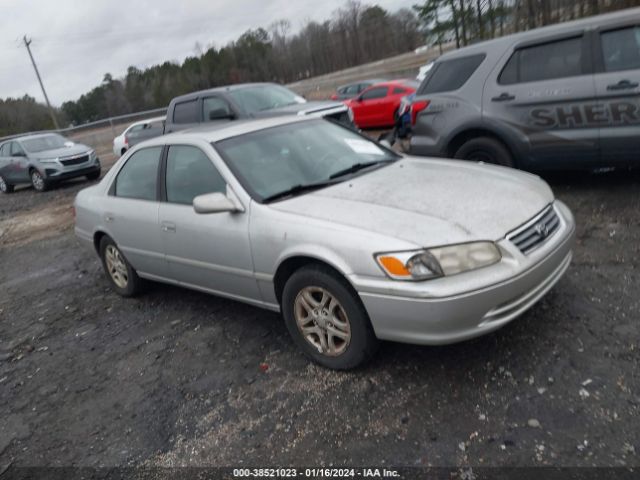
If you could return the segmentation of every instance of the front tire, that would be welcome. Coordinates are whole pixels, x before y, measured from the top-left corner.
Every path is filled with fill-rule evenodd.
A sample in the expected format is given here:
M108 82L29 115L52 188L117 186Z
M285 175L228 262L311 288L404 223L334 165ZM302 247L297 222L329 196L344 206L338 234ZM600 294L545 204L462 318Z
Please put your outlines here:
M142 288L142 281L138 276L136 272L126 259L112 239L105 235L100 242L100 255L105 273L114 290L120 295L124 297L129 297L134 296L140 292Z
M12 193L14 190L14 185L8 184L5 179L1 176L0 177L0 192L5 193Z
M454 154L454 158L500 165L508 167L514 167L514 162L511 154L507 148L498 140L488 137L477 137L466 141Z
M49 188L49 184L42 174L37 170L33 169L30 175L32 185L35 190L39 192L44 192Z
M99 179L101 174L101 170L99 169L96 171L86 175L87 180L92 181L98 180Z
M282 310L285 323L294 342L309 359L325 367L338 370L352 369L366 362L377 351L378 343L367 314L358 296L344 279L328 268L318 265L302 267L286 281L282 297Z

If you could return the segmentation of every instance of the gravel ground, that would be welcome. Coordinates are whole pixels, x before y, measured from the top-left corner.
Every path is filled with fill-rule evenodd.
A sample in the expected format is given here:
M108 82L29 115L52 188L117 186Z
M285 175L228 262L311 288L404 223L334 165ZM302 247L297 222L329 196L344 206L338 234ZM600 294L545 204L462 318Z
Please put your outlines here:
M502 330L479 339L447 347L422 347L385 343L371 364L355 372L337 373L311 365L295 350L278 315L228 300L155 283L138 299L122 299L110 290L95 253L80 246L73 236L69 206L74 194L87 183L73 182L41 195L27 188L0 198L0 471L3 465L99 466L268 465L391 465L472 466L489 465L640 466L638 455L640 424L639 322L640 174L612 173L547 177L558 196L572 208L579 226L574 262L565 277L538 305Z

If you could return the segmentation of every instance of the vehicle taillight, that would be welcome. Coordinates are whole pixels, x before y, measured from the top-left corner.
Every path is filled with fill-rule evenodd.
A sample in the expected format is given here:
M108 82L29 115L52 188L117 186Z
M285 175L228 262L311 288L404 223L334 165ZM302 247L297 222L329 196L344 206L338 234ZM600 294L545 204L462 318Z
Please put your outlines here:
M128 144L128 139L125 135L124 140L124 145L127 146Z
M429 100L421 100L419 101L413 102L411 106L411 124L415 126L416 122L418 114L429 106L430 102Z
M338 98L337 94L332 94L330 98L333 100L338 100Z

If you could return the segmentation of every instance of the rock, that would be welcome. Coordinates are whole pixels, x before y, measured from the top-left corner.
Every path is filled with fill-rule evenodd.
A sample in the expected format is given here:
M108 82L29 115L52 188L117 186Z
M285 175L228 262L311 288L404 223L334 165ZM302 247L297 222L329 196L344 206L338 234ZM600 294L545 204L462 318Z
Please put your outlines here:
M531 419L529 419L527 423L529 427L534 428L541 428L541 424L540 423L537 419L533 418Z
M579 391L579 394L582 399L586 399L587 398L591 395L590 394L585 388L581 388Z

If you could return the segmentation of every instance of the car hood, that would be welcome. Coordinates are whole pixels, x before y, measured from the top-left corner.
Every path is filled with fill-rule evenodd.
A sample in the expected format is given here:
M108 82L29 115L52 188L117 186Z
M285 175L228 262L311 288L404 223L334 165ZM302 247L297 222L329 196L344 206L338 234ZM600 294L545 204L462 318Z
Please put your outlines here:
M258 118L275 116L296 114L301 115L316 115L321 116L328 114L346 111L347 107L342 102L328 101L308 101L303 103L298 103L279 108L276 108L255 113L254 116Z
M64 147L56 149L47 150L39 152L29 153L29 158L40 159L46 159L60 157L67 157L81 154L86 153L92 149L86 145L80 144L75 144L70 147Z
M277 210L341 224L393 237L414 243L418 246L432 246L478 240L500 240L511 230L524 223L553 201L553 194L547 184L536 176L508 168L451 160L429 160L407 157L395 163L330 187L269 205Z

